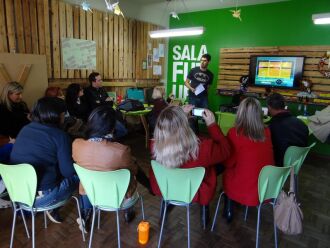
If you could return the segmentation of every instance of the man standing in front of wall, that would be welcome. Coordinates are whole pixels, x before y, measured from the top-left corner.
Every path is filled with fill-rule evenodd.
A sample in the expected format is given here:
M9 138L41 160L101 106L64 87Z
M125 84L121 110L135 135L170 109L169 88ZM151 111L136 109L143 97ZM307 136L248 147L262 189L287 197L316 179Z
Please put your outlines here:
M185 86L189 89L188 98L189 96L189 104L191 104L199 108L208 108L208 96L207 92L209 87L212 83L213 79L213 73L209 70L207 69L208 65L211 60L211 56L208 54L203 54L201 58L201 63L199 67L192 68L189 73L185 82Z

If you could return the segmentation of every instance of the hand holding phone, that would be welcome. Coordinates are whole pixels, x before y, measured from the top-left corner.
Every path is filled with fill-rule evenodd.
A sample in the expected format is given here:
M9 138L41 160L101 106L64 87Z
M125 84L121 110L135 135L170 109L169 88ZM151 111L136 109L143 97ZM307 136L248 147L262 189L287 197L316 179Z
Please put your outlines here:
M193 116L202 117L203 116L204 108L194 108L192 111Z
M209 126L214 123L215 123L215 117L213 113L213 112L208 109L204 109L203 114L203 119L204 119L207 126Z

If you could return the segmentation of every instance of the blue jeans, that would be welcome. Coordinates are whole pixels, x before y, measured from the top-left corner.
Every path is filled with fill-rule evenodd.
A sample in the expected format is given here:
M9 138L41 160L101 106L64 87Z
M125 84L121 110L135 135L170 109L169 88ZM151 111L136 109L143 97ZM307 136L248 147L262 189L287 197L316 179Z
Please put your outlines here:
M79 180L78 176L76 175L71 176L73 177L63 179L59 185L52 189L41 191L42 194L36 197L35 204L34 202L34 207L45 207L56 204L59 202L63 201L70 198L75 190L78 188Z
M189 99L188 100L189 104L191 104L195 106L197 108L208 108L208 99L207 95L197 96L193 95L189 95Z
M116 120L115 125L114 137L115 139L119 139L127 135L128 132L126 128L123 123L119 122L121 121Z
M87 195L79 195L79 201L82 217L85 221L86 219L86 217L90 214L88 213L92 210L92 206L89 200Z

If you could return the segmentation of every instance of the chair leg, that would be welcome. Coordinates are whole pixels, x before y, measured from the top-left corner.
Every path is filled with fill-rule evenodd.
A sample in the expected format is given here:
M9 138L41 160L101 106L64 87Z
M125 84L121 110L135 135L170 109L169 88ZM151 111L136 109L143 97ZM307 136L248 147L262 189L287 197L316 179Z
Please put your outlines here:
M91 248L92 241L94 228L95 220L95 218L96 210L94 205L93 208L92 222L90 234L89 247L90 248Z
M190 248L190 207L191 206L187 205L187 225L188 241L188 248ZM205 211L205 205L203 208L203 211ZM205 212L204 213L205 215Z
M144 221L145 219L144 206L143 199L142 195L138 196L140 197L140 203L141 205L142 217Z
M119 215L119 211L118 208L116 212L117 224L117 233L118 247L119 248L121 247L120 236L120 230Z
M219 208L221 201L222 195L223 197L224 192L222 192L219 196L216 209L214 216L212 225L211 230L213 233L214 229L216 220Z
M203 226L203 230L207 229L206 228L206 215L205 217L206 213L205 214L206 210L205 208L207 207L204 205L202 207L203 214L202 212L203 216L203 219L202 217L203 224L202 222Z
M260 221L261 221L260 218L260 214L262 205L261 204L257 207L258 209L257 225L256 240L256 248L260 247L259 246L259 235Z
M72 197L76 202L78 213L81 225L82 225L82 231L81 229L83 240L84 243L85 241L85 226L82 220L80 207L79 205L79 201L77 197L73 196Z
M161 198L160 211L160 217L162 214L164 202L163 198Z
M99 208L98 213L98 229L100 229L100 223L101 215L101 211Z
M277 233L277 229L276 224L274 220L274 217L273 220L274 230L274 234L275 248L279 247L278 246ZM275 204L272 204L273 210L273 215L274 213Z
M244 221L246 222L247 221L248 213L248 206L245 207Z
M158 244L158 248L160 248L161 241L163 229L164 224L165 220L167 207L167 203L165 202L163 203L165 204L164 208L162 221L160 233Z
M47 220L46 211L43 212L44 216L44 227L46 230L47 226Z
M26 221L24 213L22 209L20 209L21 214L23 221L26 232L28 238L30 239L30 237L28 229L26 222Z
M10 248L12 248L13 244L14 235L16 222L16 218L17 212L16 205L17 204L13 203L13 215L14 213L13 218L12 226L11 237L10 244Z
M35 248L35 214L31 209L32 223L32 248Z

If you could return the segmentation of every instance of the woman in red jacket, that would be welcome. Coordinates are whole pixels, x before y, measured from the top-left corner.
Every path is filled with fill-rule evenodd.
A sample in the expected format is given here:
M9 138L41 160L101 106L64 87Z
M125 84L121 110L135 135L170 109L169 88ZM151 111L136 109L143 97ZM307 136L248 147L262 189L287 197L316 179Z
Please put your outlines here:
M225 161L225 170L223 176L223 188L228 198L226 202L225 214L229 223L232 219L231 200L246 206L256 206L259 204L258 193L258 179L261 169L266 165L274 165L273 152L270 130L264 126L261 107L259 102L257 99L249 97L243 100L239 106L235 123L235 127L230 129L227 136L233 150L230 158Z
M210 138L198 138L190 127L188 122L187 113L191 111L192 105L187 105L184 112L183 108L176 106L170 106L164 109L160 114L157 121L154 133L154 140L153 151L154 159L164 166L171 168L191 168L201 166L206 167L205 175L200 187L193 200L193 201L205 206L207 206L212 199L216 190L217 178L215 165L224 161L229 155L230 151L230 147L226 138L215 121L215 117L211 111L207 109L204 110L203 117L208 128ZM150 182L153 193L157 195L161 195L159 188L152 170L150 170ZM207 223L207 219L201 221Z

